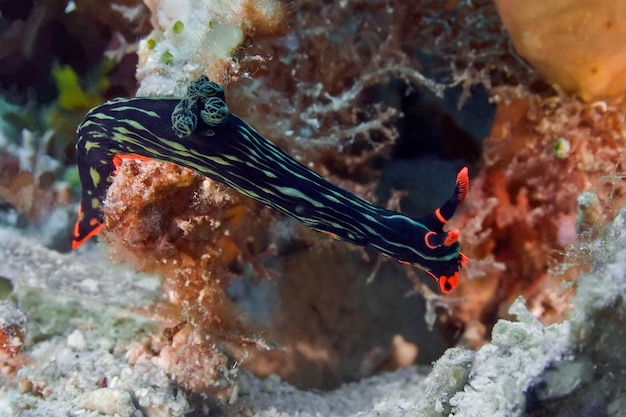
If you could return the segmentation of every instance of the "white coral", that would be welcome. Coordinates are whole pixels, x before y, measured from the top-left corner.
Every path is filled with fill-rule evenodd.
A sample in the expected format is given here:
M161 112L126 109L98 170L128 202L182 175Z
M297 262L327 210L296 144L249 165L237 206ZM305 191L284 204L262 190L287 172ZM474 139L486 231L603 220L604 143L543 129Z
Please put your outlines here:
M140 86L137 92L137 96L162 95L182 96L188 83L203 74L221 84L226 84L229 80L226 74L236 74L238 69L232 55L244 40L245 32L254 32L256 26L264 27L278 24L282 18L282 9L280 3L275 0L254 1L246 0L143 0L152 13L152 23L154 28L151 34L139 43L139 61L137 75Z
M206 73L210 78L222 82L223 75L233 63L231 53L240 45L244 38L243 27L245 17L243 0L221 1L199 0L146 0L145 2L152 12L152 21L154 28L151 34L139 44L139 62L137 75L140 85L137 95L182 95L188 82Z

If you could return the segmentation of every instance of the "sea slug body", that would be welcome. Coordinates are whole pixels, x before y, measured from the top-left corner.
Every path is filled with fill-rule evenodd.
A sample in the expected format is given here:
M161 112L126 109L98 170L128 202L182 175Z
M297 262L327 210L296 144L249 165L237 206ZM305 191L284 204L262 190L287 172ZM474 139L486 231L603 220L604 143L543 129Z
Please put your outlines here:
M437 280L442 291L448 293L458 284L458 271L468 259L460 251L458 228L444 232L443 227L466 197L469 184L467 167L459 172L453 194L443 206L427 216L415 218L376 206L336 186L298 162L227 109L223 89L203 76L189 86L186 96L182 99L141 97L115 99L92 109L78 128L76 138L77 162L83 191L78 220L74 229L73 249L100 231L103 226L102 205L120 158L127 157L174 163L226 184L243 194L298 220L312 228L353 244L372 247L384 254L425 270Z

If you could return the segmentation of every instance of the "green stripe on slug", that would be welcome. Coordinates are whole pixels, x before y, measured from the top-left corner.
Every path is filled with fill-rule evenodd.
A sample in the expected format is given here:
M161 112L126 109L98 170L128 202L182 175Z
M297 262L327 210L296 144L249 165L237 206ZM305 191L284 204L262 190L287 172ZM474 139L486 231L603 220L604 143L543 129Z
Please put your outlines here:
M427 216L414 218L376 206L334 185L296 161L238 117L229 112L222 87L204 77L190 84L185 98L134 98L116 99L92 109L78 128L76 141L77 161L83 194L78 220L74 229L73 249L102 230L103 214L99 206L92 203L94 197L100 203L104 201L112 176L121 157L134 157L178 164L232 187L241 193L300 221L306 225L340 240L374 248L386 255L425 270L437 280L443 293L450 292L457 284L459 270L468 259L460 252L458 229L445 232L442 228L465 198L469 184L467 167L459 172L453 194L443 206Z

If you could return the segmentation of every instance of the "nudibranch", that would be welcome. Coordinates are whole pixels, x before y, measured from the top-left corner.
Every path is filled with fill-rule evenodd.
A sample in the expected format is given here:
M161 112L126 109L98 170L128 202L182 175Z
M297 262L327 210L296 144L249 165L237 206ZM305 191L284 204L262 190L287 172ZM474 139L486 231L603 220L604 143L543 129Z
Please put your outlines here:
M232 187L241 193L332 237L358 245L372 247L383 254L425 270L437 280L442 291L448 294L457 284L459 270L468 259L460 251L458 228L444 232L443 227L466 197L469 184L467 167L458 172L454 193L438 210L424 217L415 218L376 206L333 184L295 160L269 140L265 138L240 118L229 112L222 87L203 76L188 87L187 94L182 99L140 97L115 99L90 110L77 130L76 139L77 162L82 188L82 198L72 244L74 249L99 232L103 226L103 213L101 208L114 173L123 157L147 159L178 164Z

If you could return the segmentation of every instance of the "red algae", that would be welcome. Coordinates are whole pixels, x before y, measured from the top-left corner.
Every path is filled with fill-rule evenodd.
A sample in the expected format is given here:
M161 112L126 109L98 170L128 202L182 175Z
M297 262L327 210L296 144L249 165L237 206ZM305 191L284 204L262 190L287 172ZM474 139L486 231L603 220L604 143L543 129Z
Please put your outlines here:
M455 307L454 317L464 323L483 323L489 326L497 318L505 316L506 307L521 293L527 301L530 309L545 323L561 322L568 310L573 288L561 286L563 281L572 281L589 266L575 249L598 237L602 227L614 218L626 195L623 146L626 129L625 106L602 103L585 104L572 97L543 97L528 93L518 96L519 92L503 89L492 93L499 100L496 119L490 136L484 143L483 168L472 182L472 190L464 208L452 222L461 229L464 248L473 260L466 268L471 279L464 279L459 286L459 295L468 301ZM470 337L472 343L480 345L484 340ZM587 200L580 196L586 192L595 197Z

